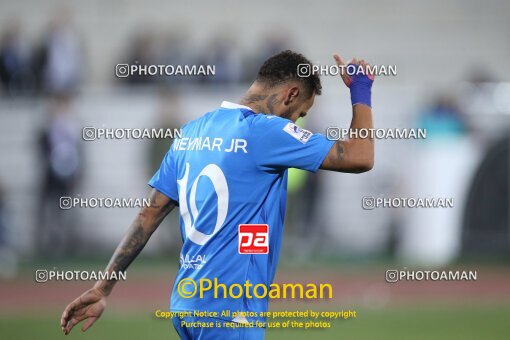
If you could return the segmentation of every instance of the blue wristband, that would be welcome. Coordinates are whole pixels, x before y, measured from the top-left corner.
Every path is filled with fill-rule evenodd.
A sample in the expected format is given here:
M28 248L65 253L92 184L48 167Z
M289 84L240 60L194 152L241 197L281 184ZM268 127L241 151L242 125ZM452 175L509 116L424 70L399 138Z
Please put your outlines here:
M373 77L368 75L363 74L361 70L361 66L359 64L354 75L351 75L351 85L350 83L351 102L353 106L357 104L363 104L371 107L371 89L373 82Z

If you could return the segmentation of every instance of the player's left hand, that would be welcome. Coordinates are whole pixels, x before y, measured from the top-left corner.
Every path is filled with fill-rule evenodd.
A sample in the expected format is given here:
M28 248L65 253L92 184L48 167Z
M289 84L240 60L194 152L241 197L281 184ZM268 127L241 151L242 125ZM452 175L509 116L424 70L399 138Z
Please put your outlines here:
M364 59L360 60L353 58L346 64L342 56L338 54L334 54L333 56L337 64L343 72L341 72L341 76L344 83L347 87L350 87L354 77L349 76L345 71L346 65L357 65L363 69L363 74L366 75L372 82L374 79L374 75L370 73L368 66L370 66Z
M65 335L69 334L73 327L81 321L86 320L81 330L84 332L93 325L93 324L102 314L106 306L106 297L99 289L93 288L85 292L67 306L62 315L61 320L61 328Z

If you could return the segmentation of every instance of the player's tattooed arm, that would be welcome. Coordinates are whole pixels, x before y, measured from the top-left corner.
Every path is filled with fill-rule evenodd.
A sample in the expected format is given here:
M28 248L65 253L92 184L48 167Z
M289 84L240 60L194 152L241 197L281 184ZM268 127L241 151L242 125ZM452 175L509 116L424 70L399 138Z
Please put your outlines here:
M330 150L322 164L320 169L343 172L356 173L360 173L368 171L372 169L374 162L374 142L372 138L353 138L345 141L337 141ZM373 129L372 115L372 111L370 106L361 103L353 105L353 116L350 128L351 130L364 129ZM363 60L358 61L354 59L349 63L360 65L366 69L368 64ZM343 74L342 79L347 87L352 82L348 75ZM335 55L335 60L339 66L345 65L344 61L339 55Z
M351 173L360 173L368 171L372 169L374 161L374 141L370 138L355 138L343 141L336 141L323 162L320 168L326 170ZM370 107L363 105L355 105L353 108L353 117L350 129L372 128L372 120Z
M168 214L175 206L173 201L153 188L150 194L150 205L141 209L122 240L115 251L106 269L109 272L124 272L132 262L138 255L144 247L153 233ZM95 287L107 296L110 294L116 282L115 280L104 280L96 283Z
M109 272L121 272L126 270L130 264L142 250L152 234L157 228L166 215L175 207L176 203L153 188L150 194L150 206L142 208L133 222L123 239L118 246L106 269ZM115 280L103 280L96 283L93 288L89 289L69 304L64 311L60 320L62 331L67 335L75 325L84 320L82 331L86 331L100 317L106 306L106 298L111 292L116 282Z

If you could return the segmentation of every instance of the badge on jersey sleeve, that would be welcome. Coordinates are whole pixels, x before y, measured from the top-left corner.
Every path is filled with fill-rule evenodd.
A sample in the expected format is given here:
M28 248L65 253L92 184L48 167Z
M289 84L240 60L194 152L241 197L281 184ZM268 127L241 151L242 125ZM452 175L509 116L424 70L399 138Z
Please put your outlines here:
M292 123L289 123L282 129L294 138L304 144L309 140L313 133L305 129L303 129L296 125Z

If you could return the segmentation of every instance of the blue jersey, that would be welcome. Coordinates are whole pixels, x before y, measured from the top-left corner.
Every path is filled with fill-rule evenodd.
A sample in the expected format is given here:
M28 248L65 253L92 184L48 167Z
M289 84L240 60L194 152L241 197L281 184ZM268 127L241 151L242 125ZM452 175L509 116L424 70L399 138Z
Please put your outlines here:
M292 167L316 172L334 143L321 134L314 134L298 127L292 121L272 115L257 114L247 107L223 101L220 108L186 124L182 129L182 136L174 141L158 170L148 184L178 203L180 210L180 226L183 242L180 258L180 266L171 297L171 311L178 311L247 311L258 312L267 311L268 298L231 297L223 298L223 290L218 290L219 298L215 298L213 290L206 291L202 297L183 298L177 291L177 285L184 279L191 279L198 284L201 279L215 280L229 288L234 284L244 285L248 280L252 285L262 284L269 288L274 278L282 238L286 201L287 169ZM242 224L256 224L254 235L263 235L258 244L249 237L242 241ZM249 225L245 231L251 232ZM235 296L240 291L234 289Z

